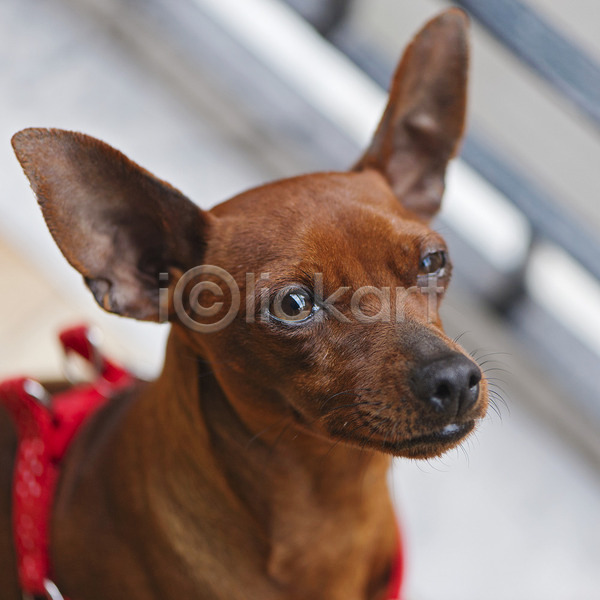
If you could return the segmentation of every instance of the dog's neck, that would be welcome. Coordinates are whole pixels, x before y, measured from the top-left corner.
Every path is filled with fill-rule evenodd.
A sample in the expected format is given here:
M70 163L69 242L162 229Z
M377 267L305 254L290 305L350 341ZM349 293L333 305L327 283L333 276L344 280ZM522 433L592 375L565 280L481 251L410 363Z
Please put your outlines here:
M180 521L182 512L169 511L169 505L186 506L188 520L167 524L166 530L190 533L190 523L206 522L207 510L218 518L218 507L227 502L228 514L240 515L240 523L227 523L232 535L218 536L221 540L239 536L242 546L251 543L260 569L280 584L305 580L309 586L325 585L333 570L340 570L346 578L354 579L344 567L360 561L364 563L364 576L375 571L383 581L394 546L395 534L386 481L389 460L386 456L317 437L298 424L291 413L268 418L269 411L260 411L264 398L244 398L243 406L255 405L258 409L241 414L236 399L226 393L212 370L174 331L169 340L163 374L148 389L138 408L144 413L136 416L137 424L145 422L145 434L154 436L155 459L144 463L152 466L151 481L153 503L161 514ZM207 489L207 478L216 494L214 498L194 498L195 490ZM362 587L377 584L361 581Z

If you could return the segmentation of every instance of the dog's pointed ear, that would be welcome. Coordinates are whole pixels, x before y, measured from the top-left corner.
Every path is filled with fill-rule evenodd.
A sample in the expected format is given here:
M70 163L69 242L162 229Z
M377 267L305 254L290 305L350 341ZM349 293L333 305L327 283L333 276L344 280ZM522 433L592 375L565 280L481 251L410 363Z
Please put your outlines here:
M159 274L186 270L201 262L211 218L178 191L131 161L121 153L103 142L83 134L53 129L25 129L12 137L13 147L37 197L50 232L69 263L80 272L100 305L108 311L143 320L159 320Z
M466 106L469 54L468 37L469 18L460 9L449 9L426 24L409 45L393 77L388 104L369 148L353 169L358 171L370 168L378 170L386 176L394 192L403 205L422 219L429 220L438 211L444 189L445 172L448 162L456 152L464 130Z

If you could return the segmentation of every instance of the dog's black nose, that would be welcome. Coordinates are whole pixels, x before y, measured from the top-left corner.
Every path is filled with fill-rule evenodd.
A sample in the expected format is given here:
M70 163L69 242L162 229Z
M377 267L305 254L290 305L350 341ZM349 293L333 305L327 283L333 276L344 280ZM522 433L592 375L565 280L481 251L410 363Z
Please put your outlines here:
M454 353L445 357L416 368L413 375L411 387L416 396L429 404L438 412L449 413L453 415L461 415L473 406L479 397L479 385L482 376L479 367L467 357L459 353Z

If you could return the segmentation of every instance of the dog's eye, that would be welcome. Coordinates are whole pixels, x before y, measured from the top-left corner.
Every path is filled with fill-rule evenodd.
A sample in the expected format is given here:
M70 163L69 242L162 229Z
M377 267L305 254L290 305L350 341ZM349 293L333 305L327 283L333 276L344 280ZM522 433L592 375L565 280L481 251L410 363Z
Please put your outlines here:
M426 254L421 260L419 268L419 274L424 275L436 274L440 276L447 262L445 251L437 251Z
M301 288L288 288L278 292L271 302L270 311L271 315L276 319L280 321L298 323L306 320L314 314L316 307L309 292Z

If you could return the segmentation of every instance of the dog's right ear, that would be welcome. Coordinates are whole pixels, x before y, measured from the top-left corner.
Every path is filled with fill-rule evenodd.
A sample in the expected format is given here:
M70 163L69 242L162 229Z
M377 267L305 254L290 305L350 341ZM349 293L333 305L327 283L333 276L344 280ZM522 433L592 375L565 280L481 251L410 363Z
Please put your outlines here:
M465 120L469 55L468 38L468 18L461 10L453 8L446 11L426 24L409 45L393 78L387 107L369 148L354 168L358 171L370 168L380 171L387 179L400 202L423 220L429 220L439 209L444 189L445 172L449 160L455 154L463 132Z
M201 263L211 218L177 190L134 163L117 150L94 138L78 133L53 129L26 129L14 135L12 141L13 147L37 197L50 232L69 263L81 273L98 303L109 312L144 320L159 320L159 273L181 272Z

